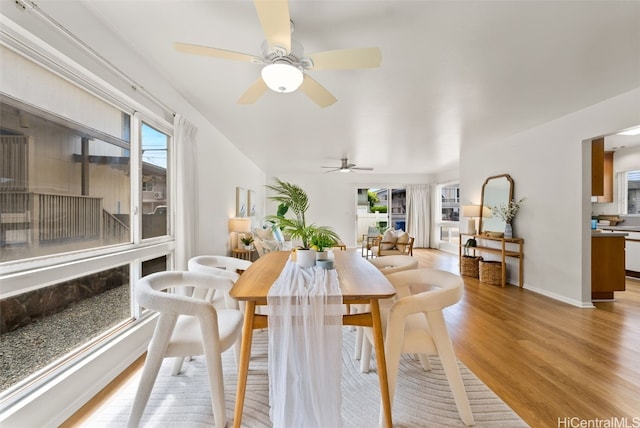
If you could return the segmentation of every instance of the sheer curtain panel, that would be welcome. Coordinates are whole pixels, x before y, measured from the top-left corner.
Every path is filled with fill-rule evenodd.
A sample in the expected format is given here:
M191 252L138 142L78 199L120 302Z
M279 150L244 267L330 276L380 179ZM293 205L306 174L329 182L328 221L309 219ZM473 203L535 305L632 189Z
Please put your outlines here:
M196 203L198 191L197 174L197 153L196 140L197 128L182 115L177 114L174 121L175 148L177 159L176 190L176 228L176 269L181 270L187 270L187 260L194 256L196 229L198 222Z
M406 187L407 207L407 232L415 238L414 243L414 248L428 248L430 241L430 198L429 200L430 190L429 185L424 184L418 185L409 185Z

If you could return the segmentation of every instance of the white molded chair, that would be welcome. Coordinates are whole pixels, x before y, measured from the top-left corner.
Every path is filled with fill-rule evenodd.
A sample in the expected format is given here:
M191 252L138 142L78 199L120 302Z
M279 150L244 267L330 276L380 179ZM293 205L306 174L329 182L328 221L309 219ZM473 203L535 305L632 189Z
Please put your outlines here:
M418 268L418 259L408 255L389 255L387 256L381 256L369 260L369 262L378 268L385 276L396 272Z
M426 370L431 370L427 355L438 355L441 361L462 420L467 426L475 424L473 416L444 318L443 309L456 303L461 299L463 291L463 281L460 276L446 271L431 269L414 269L391 274L386 276L399 292L391 305L387 300L381 310L384 328L386 325L385 348L390 397L392 405L394 396L401 353L418 354L422 367ZM365 345L370 351L372 338L368 327L363 347L363 357L361 361L361 369L366 372L369 368L369 358L365 358ZM409 289L410 284L414 287L427 290L412 295Z
M378 268L385 276L396 272L418 268L418 259L408 255L390 255L369 259L369 262ZM363 338L363 328L357 326L356 330L357 332L354 350L354 357L357 361L361 359ZM367 310L367 305L355 305L355 311L360 312ZM370 347L366 358L370 359Z
M128 427L135 427L139 424L164 358L204 355L210 384L213 414L216 427L225 427L226 419L221 353L240 340L243 317L238 309L216 309L211 302L219 289L226 293L233 285L232 279L195 272L168 271L155 273L142 278L135 286L135 292L138 303L142 306L159 313L154 333L149 345L141 378L128 422Z
M238 276L237 270L243 271L246 270L251 266L252 262L247 260L239 259L234 257L213 255L203 255L199 256L193 257L188 261L188 271L198 271L206 273L212 273L211 269L216 269L224 272L229 272L235 274L228 276L235 282Z
M238 271L242 271L247 270L253 262L228 256L206 255L192 257L188 262L188 270L192 272L198 272L211 275L225 277L230 279L235 283L239 277ZM221 290L222 292L216 293L214 300L212 302L216 308L239 309L238 301L230 297L228 291ZM184 357L175 359L172 375L177 375L180 371L186 356ZM240 351L240 340L234 344L234 353L237 365L239 363Z

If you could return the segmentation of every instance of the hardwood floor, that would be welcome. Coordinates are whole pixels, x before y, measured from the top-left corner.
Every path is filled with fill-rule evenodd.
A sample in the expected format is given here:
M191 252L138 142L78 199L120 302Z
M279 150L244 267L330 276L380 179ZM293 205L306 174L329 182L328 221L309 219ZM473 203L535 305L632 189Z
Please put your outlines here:
M515 286L501 287L484 284L473 278L463 277L465 281L465 295L458 304L446 309L446 318L458 358L525 420L531 427L610 426L591 421L626 417L628 426L640 426L640 281L627 278L627 291L616 294L616 302L596 303L597 309L580 309ZM432 250L414 249L414 256L418 258L420 267L438 268L458 273L458 256ZM63 427L77 426L143 363L140 358L135 366L109 386L65 423Z
M596 309L580 309L515 286L503 288L482 283L473 278L465 277L465 294L460 303L446 310L446 317L458 358L511 407L532 427L559 427L559 421L576 417L584 421L627 417L627 422L634 427L640 423L640 281L627 279L627 291L615 294L616 302L596 303ZM420 267L432 267L458 272L458 257L431 250L413 250Z

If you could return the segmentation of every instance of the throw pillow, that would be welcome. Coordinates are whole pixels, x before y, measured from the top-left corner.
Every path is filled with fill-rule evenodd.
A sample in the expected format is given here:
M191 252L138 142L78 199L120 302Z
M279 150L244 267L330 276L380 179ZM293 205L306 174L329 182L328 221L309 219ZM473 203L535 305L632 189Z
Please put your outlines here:
M397 239L396 248L402 252L404 253L407 249L408 243L410 239L410 235L406 232L400 232Z
M392 249L396 247L397 237L396 233L393 229L389 229L384 233L381 245L381 249L384 250L388 250Z
M256 236L262 240L273 240L275 239L272 228L264 229L260 228L256 228L255 231Z

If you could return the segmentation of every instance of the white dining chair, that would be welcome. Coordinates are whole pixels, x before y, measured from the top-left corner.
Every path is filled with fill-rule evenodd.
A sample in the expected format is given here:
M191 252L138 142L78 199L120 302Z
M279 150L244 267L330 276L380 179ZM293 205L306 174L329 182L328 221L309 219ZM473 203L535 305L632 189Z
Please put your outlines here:
M418 268L418 259L408 255L390 255L369 259L369 262L372 264L385 275L388 275L396 272ZM362 352L364 333L362 327L356 327L356 338L354 350L354 357L356 360L360 360L362 356ZM368 310L368 305L354 305L353 312L362 312ZM368 360L370 357L370 347L366 356Z
M247 260L239 259L234 257L214 255L201 255L190 258L188 262L188 269L189 271L227 277L235 283L239 277L240 273L246 270L251 266L252 262ZM229 297L228 293L222 293L217 295L214 304L218 307L226 307L237 308L238 303L236 300Z
M127 427L137 427L142 417L160 368L164 358L204 355L207 369L211 395L213 414L216 427L225 427L226 419L223 376L221 354L240 340L243 318L242 313L236 309L216 309L211 302L218 291L228 292L233 285L232 279L196 272L169 271L155 273L142 278L135 286L135 295L138 303L143 307L159 313L155 329L147 350L147 355Z
M436 355L440 358L460 416L466 426L474 425L474 420L451 340L449 336L443 312L444 308L455 304L461 299L463 291L463 279L454 273L433 269L415 269L393 273L386 276L398 291L395 298L381 304L382 323L385 328L385 351L389 384L389 392L392 405L396 386L401 353L417 354L424 370L431 370L428 355ZM369 358L365 358L365 354L370 355L372 337L370 329L366 329L360 369L367 373L369 369ZM370 350L365 352L365 346Z
M252 262L247 260L239 259L234 257L214 255L201 255L190 258L188 262L188 270L192 272L198 272L211 275L226 277L230 279L235 283L239 277L241 272L245 271L251 266ZM227 290L217 294L213 301L214 306L220 308L241 309L238 301L230 297ZM172 374L177 375L180 371L186 357L180 358L176 358L173 367ZM234 355L237 363L239 363L240 351L240 343L239 341L234 344Z

